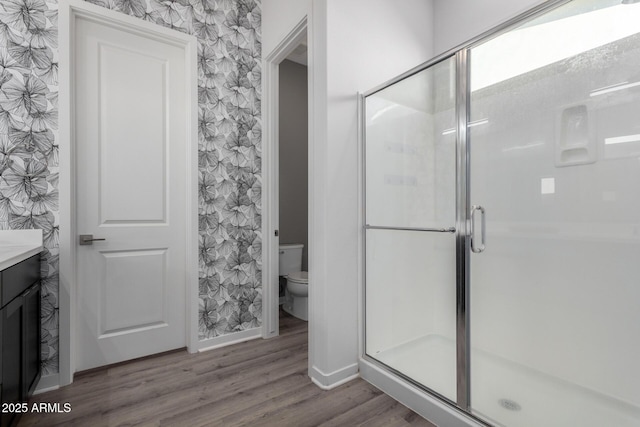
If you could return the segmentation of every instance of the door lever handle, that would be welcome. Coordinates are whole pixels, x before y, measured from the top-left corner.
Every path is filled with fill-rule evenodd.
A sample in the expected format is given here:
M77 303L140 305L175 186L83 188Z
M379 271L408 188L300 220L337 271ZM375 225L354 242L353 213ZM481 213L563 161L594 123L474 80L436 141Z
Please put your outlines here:
M92 245L93 241L104 241L107 239L103 238L93 238L93 234L88 234L84 235L79 235L79 245Z

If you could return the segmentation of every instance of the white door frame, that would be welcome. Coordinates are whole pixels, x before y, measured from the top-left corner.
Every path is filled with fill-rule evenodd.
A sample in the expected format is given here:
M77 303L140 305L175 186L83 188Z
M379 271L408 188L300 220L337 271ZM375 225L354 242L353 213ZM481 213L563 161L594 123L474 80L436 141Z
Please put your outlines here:
M185 168L188 175L186 192L188 202L186 208L186 266L185 273L187 349L196 353L198 341L198 190L197 123L197 38L80 0L60 0L59 7L59 133L60 167L59 195L60 199L59 258L59 386L72 383L75 370L77 306L76 297L77 286L76 221L76 182L74 125L73 84L75 21L78 16L100 22L134 34L138 34L186 49L186 75L190 77L187 103L192 108L186 112L190 130L190 137L186 144L189 151Z
M313 128L312 124L313 116L313 57L312 53L313 45L306 15L273 50L263 61L263 147L262 170L263 183L262 198L263 260L262 283L263 295L262 338L271 338L279 335L279 288L278 283L279 237L275 236L275 231L279 229L279 65L306 37L308 49L307 53L308 63L307 83L308 87L308 127L309 165L312 165ZM313 195L312 176L312 168L309 166L308 229L308 245L309 271L312 271L313 235L311 228L314 212L312 208ZM311 304L312 298L311 292L309 298L309 309L312 310ZM310 289L313 278L309 277Z

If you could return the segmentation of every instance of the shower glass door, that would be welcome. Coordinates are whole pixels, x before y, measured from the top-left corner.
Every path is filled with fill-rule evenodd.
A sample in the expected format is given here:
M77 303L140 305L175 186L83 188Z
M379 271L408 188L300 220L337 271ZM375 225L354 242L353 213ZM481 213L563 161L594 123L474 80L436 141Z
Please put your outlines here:
M470 270L471 378L471 412L493 424L511 426L640 426L640 157L640 3L613 1L572 1L470 49L470 204L478 206L473 213L473 240ZM486 240L482 242L482 221L486 224Z
M409 379L452 401L456 401L456 256L455 247L456 201L455 58L451 57L366 97L365 102L366 225L365 230L366 271L365 300L366 321L365 344L366 354Z

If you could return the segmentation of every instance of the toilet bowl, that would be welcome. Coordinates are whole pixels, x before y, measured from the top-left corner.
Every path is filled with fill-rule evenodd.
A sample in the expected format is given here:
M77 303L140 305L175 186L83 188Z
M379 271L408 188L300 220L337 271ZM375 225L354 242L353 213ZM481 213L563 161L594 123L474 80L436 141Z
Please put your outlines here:
M283 277L286 281L285 292L285 300L282 306L284 311L302 320L308 321L308 272L302 271L302 254L304 246L303 244L292 243L294 244L279 244L279 276Z
M286 300L283 306L284 311L302 320L308 321L308 272L304 271L292 272L286 276L287 283L286 290Z

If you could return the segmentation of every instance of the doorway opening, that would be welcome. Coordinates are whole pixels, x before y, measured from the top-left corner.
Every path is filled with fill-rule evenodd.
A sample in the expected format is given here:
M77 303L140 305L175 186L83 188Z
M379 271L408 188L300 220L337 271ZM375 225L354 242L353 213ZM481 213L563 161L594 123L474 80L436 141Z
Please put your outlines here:
M304 321L308 320L308 135L308 98L307 45L305 37L295 49L279 65L278 113L279 117L278 148L278 200L279 222L278 269L278 303L284 312Z
M308 232L313 214L309 206L312 196L310 189L309 163L312 141L310 131L310 107L313 101L309 83L312 79L312 68L308 62L311 43L307 41L307 21L306 16L265 59L263 70L263 118L264 122L263 141L263 208L263 325L262 334L264 339L279 336L280 316L298 317L307 321L309 308L308 288L310 287L307 272L312 269L308 260L313 252L313 234ZM280 259L284 249L281 245L296 248L297 254L290 253L289 260L294 260L286 272L280 270ZM307 297L300 295L300 289L306 290ZM286 285L288 280L280 276L289 276L290 287ZM295 296L286 290L293 288Z

